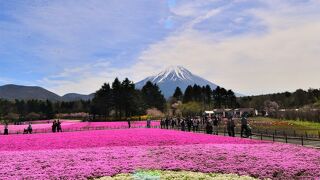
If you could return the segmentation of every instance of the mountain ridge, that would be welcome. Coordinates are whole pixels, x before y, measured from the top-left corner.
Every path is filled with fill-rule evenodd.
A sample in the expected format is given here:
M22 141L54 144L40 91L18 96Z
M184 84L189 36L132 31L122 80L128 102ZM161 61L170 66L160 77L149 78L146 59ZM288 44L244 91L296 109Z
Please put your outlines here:
M0 98L10 100L16 100L14 99L23 100L30 100L34 99L39 100L62 101L67 101L84 100L88 100L92 99L94 94L85 95L76 93L69 93L62 96L59 96L59 95L44 88L37 86L31 86L19 85L11 84L8 84L0 86Z

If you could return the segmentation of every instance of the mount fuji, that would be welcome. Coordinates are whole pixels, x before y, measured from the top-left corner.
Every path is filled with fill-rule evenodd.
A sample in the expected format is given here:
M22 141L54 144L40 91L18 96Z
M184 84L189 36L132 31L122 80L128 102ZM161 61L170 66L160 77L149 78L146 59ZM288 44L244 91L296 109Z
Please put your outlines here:
M176 87L180 87L183 92L184 92L187 87L187 86L196 84L202 86L204 86L209 85L212 89L216 89L217 85L205 79L193 74L188 70L185 68L181 66L171 66L166 69L158 74L154 76L147 77L147 78L143 80L138 82L135 84L137 89L141 89L146 83L146 82L151 81L152 83L156 83L160 88L165 97L168 98L173 95L174 91L175 91Z

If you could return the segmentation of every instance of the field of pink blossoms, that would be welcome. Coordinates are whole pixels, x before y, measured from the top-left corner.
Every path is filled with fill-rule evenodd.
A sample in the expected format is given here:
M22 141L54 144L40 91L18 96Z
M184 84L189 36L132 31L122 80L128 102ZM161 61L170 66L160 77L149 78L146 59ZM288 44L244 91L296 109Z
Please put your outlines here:
M60 120L61 123L62 121L62 127L63 131L74 131L82 129L92 128L111 129L116 129L127 128L129 123L125 122L83 122L76 120ZM32 121L32 124L33 132L36 133L51 132L51 129L53 120L42 120L38 121ZM23 130L28 127L28 122L27 124L19 125L10 125L8 126L10 134L23 133ZM146 121L132 121L131 123L131 127L133 128L140 127L146 127L147 123ZM160 122L155 120L150 124L153 126L160 126ZM2 134L4 130L4 125L0 125L0 134Z
M316 179L320 177L320 151L315 149L292 145L245 139L225 137L168 130L154 129L121 129L117 130L86 131L76 132L1 136L0 143L0 179L85 179L106 176L111 176L122 173L131 173L143 169L172 170L177 171L181 170L201 172L232 173L260 178L285 179Z

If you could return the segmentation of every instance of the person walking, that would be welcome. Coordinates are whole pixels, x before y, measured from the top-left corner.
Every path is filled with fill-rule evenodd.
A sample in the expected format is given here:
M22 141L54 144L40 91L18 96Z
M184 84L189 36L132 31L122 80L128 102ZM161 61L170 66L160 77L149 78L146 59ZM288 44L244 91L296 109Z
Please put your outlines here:
M8 123L6 121L4 128L4 135L8 135Z
M243 135L244 131L246 134L247 130L248 122L247 121L246 114L243 114L242 118L241 119L241 137L245 137Z
M31 122L30 121L27 129L29 134L32 134L33 129L32 128Z
M207 122L206 123L206 133L208 134L212 134L212 130L213 132L212 127L212 123L211 118L208 118Z
M170 121L168 117L167 117L165 121L166 127L166 129L170 129L169 128Z
M131 127L131 122L130 118L127 119L128 125L129 130Z
M200 125L201 121L201 118L199 116L196 121L197 125L196 126L196 130L198 133Z
M174 129L176 125L176 120L177 119L173 118L171 120L171 125L172 129Z
M193 119L192 120L193 132L196 132L197 128L197 119L195 118Z
M56 124L57 128L57 132L62 132L62 129L60 120L58 120Z
M147 121L147 128L151 128L151 120L149 118Z
M188 130L190 133L192 125L192 121L190 117L188 118L187 119L187 124Z
M160 121L160 126L162 130L164 126L164 120L163 117Z
M227 121L227 125L228 135L231 137L235 137L235 123L232 117L233 116L229 116Z
M216 135L218 135L218 122L219 124L218 117L216 116L214 116L213 123L213 133Z
M185 121L186 120L182 119L181 124L181 130L184 131L185 131Z
M55 133L57 129L57 124L55 119L52 124L52 132Z

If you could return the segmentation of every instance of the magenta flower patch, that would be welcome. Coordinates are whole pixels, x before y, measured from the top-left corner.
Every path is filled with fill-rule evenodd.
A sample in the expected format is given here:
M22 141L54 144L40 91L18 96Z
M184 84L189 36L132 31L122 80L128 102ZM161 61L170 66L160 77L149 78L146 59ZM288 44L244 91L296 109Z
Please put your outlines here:
M231 173L261 178L284 179L315 178L320 177L320 150L291 145L261 141L191 133L176 131L156 129L127 129L125 130L110 130L75 132L69 133L2 136L0 142L0 175L1 179L84 179L105 176L112 176L121 173L133 173L138 170L145 169L173 170L177 171L181 170L201 172Z

